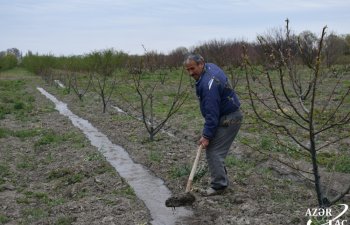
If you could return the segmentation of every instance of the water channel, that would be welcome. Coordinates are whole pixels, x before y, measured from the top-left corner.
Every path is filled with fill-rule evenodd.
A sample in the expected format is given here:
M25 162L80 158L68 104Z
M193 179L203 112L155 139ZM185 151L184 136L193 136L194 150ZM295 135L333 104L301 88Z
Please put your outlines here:
M151 174L149 170L141 165L134 162L126 151L122 147L112 143L107 136L100 132L88 121L79 117L70 111L65 103L58 100L52 95L42 88L38 87L37 89L50 100L55 104L55 108L63 115L68 117L72 121L73 125L79 128L99 151L104 155L106 159L127 182L134 190L137 197L143 201L150 212L152 219L151 223L155 225L171 225L181 221L182 218L192 215L192 211L182 207L177 208L175 211L165 206L165 202L172 194L168 188L164 184L163 180Z

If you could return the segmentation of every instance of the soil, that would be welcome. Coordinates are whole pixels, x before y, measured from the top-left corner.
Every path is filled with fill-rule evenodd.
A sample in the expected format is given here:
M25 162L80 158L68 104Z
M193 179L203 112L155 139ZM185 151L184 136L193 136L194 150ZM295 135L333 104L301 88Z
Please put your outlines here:
M142 122L111 107L118 106L130 114L136 114L122 103L113 98L106 113L102 113L102 106L97 95L92 93L85 96L83 103L73 94L66 94L61 88L47 85L38 77L18 75L14 78L0 74L0 79L20 79L26 81L25 90L26 94L34 97L33 106L27 118L21 119L12 114L7 114L0 122L0 127L14 132L26 130L38 132L28 137L20 137L11 134L0 136L0 165L2 170L0 180L0 224L148 224L152 220L148 210L143 202L137 198L132 189L114 169L87 140L80 130L74 127L68 119L54 110L54 105L35 88L40 86L67 104L71 111L89 121L114 143L123 147L130 155L134 161L145 166L156 176L162 178L169 189L175 194L184 193L188 174L180 175L181 169L191 166L197 150L198 131L180 130L176 127L176 115L169 124L168 129L174 136L163 133L157 134L155 141L150 142ZM209 175L206 168L205 157L202 155L199 167L203 173L195 180L193 193L196 197L194 204L187 207L194 212L193 216L177 223L182 224L306 224L308 218L305 214L308 208L318 207L312 184L298 176L290 169L258 153L235 141L229 155L239 160L227 168L231 183L230 188L221 196L202 197L199 190L209 187ZM43 138L48 133L53 133L55 137L63 137L56 140L44 142ZM349 174L338 174L341 180L349 181ZM342 201L349 203L349 195ZM345 216L349 217L349 212Z

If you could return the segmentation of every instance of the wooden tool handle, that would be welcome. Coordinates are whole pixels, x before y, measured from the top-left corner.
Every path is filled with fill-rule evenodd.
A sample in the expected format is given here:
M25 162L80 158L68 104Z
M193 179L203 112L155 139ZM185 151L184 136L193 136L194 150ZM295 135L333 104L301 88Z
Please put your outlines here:
M200 157L201 152L203 147L201 146L203 145L200 145L197 150L196 158L195 158L191 171L187 184L185 192L190 192L192 185L193 180L197 167Z

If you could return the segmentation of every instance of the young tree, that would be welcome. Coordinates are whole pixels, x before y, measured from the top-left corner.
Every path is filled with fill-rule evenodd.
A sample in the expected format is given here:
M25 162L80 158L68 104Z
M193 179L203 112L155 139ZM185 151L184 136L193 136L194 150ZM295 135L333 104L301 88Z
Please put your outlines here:
M100 96L103 104L103 113L105 113L107 106L116 87L116 76L114 73L115 71L122 61L124 54L109 49L103 51L91 53L87 58L89 66L89 71L91 78L93 86L93 90Z
M17 59L15 55L11 54L6 54L8 55L0 56L0 70L6 70L11 69L17 66Z
M340 56L344 55L344 54L346 51L346 41L340 37L333 33L332 33L326 37L325 40L325 49L324 47L325 55L325 61L328 67L330 67L335 64Z
M73 91L78 97L80 101L83 101L83 96L87 93L91 86L93 77L89 74L88 63L85 57L76 56L72 56L68 58L68 59L65 63L64 67L66 68L67 72L67 76L70 77L70 87Z
M295 42L291 37L287 19L286 34L282 36L266 37L259 36L258 40L264 51L266 61L263 67L254 66L250 63L246 52L244 56L247 86L251 105L255 115L262 124L271 131L276 143L288 151L310 160L312 168L312 178L317 196L317 200L320 207L328 207L343 198L350 191L350 184L344 184L345 188L336 196L328 196L325 190L325 180L322 181L319 165L318 154L328 148L328 152L333 150L335 144L350 138L350 96L349 71L336 71L338 76L334 76L334 72L328 72L326 66L322 61L324 59L323 52L326 28L322 29L322 34L316 46L308 44L311 39L299 37L299 51L294 50ZM303 54L314 58L302 61L298 60ZM291 165L295 169L304 174L309 173ZM315 49L308 49L310 47Z
M164 118L160 119L159 116L156 120L155 111L155 107L159 106L160 103L159 100L160 93L156 93L158 85L165 85L156 73L152 73L143 69L141 73L133 73L132 76L134 87L136 91L139 98L139 105L141 112L142 116L142 120L146 129L149 134L149 138L152 142L156 134L163 128L166 123L181 107L188 98L188 92L182 89L183 75L183 70L176 91L172 94L173 98L170 104L167 112Z
M300 48L304 51L300 51L300 56L303 61L304 64L308 65L312 65L317 55L318 40L317 36L313 33L309 31L305 31L299 34L299 38Z

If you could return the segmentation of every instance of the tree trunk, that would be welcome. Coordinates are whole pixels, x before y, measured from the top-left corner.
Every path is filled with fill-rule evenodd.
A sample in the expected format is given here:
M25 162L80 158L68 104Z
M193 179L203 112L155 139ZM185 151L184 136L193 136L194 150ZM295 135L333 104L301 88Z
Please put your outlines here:
M311 131L310 134L310 150L312 162L314 179L315 183L315 188L317 196L318 203L319 207L324 207L322 189L321 191L321 186L320 182L321 182L318 168L317 157L316 149L315 144L315 138L313 133Z

